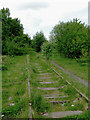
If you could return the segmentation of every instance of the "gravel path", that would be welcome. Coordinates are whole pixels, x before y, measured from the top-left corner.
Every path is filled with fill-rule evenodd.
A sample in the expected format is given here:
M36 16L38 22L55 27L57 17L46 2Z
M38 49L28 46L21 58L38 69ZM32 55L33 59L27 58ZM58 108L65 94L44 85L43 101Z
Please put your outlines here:
M74 75L67 71L63 68L57 64L53 61L51 62L58 67L66 73L70 75L75 79L82 83L83 84L88 87L88 82L86 80L82 79L75 75Z

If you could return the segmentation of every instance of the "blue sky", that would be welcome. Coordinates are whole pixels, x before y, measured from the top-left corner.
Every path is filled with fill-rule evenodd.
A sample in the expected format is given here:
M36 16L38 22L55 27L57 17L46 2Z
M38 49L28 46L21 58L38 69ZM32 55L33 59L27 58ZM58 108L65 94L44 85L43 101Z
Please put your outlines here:
M6 8L7 7L9 8L11 13L11 17L16 18L18 17L23 25L24 29L24 32L30 35L31 37L32 38L35 33L41 31L43 31L47 39L49 38L49 35L54 26L60 21L66 22L73 19L73 18L77 18L79 19L86 24L88 24L88 4L89 0L0 0L0 9L4 7Z

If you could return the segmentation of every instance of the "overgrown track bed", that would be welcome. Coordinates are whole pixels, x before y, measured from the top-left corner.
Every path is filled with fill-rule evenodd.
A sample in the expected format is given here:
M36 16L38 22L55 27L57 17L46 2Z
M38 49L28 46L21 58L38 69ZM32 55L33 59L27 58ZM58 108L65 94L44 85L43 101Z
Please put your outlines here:
M49 118L53 118L54 115L57 118L66 117L64 116L73 115L81 114L84 112L82 111L87 111L88 105L88 103L86 99L73 87L61 76L57 74L56 70L52 69L47 63L47 62L38 56L37 55L37 59L33 56L34 57L30 56L30 65L31 77L30 81L31 85L31 100L32 106L34 110L34 114L33 117L36 118L45 118L43 117ZM62 117L61 113L65 114Z
M88 96L87 98L85 95L72 85L71 84L71 83L66 80L66 82L70 85L82 96L89 102ZM63 79L63 77L53 69L55 73Z

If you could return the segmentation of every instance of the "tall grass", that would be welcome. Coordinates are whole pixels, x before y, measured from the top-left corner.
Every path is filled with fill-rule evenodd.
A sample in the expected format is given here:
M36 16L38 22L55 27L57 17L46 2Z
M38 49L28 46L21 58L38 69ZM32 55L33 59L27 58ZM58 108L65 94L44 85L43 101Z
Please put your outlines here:
M84 58L76 59L67 58L62 55L61 55L56 52L55 52L53 56L52 55L51 60L55 61L55 62L66 70L79 77L85 80L88 80L88 57Z
M26 60L26 56L16 56L12 57L6 56L3 62L4 62L3 65L4 63L7 67L7 70L3 70L2 73L3 73L2 86L2 111L4 115L5 118L9 117L16 118L20 117L18 118L22 117L20 116L27 117L23 114L27 114L24 111L28 112L28 106L29 108L28 103L29 103L28 98L28 91L27 87L28 87L27 75L26 64L25 65L27 58ZM13 106L12 104L13 102ZM28 118L28 115L27 116Z
M41 92L39 91L34 90L31 95L31 101L33 109L35 109L38 113L38 114L42 113L47 112L50 110L50 104L46 103L43 97L42 96Z

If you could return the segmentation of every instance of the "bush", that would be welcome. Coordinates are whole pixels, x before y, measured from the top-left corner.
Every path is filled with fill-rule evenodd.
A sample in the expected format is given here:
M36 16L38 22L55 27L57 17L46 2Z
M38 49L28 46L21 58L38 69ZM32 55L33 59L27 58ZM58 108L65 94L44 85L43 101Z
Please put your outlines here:
M23 33L23 25L21 24L19 19L17 18L12 19L12 17L10 17L10 12L9 8L4 8L0 10L0 11L2 14L2 21L1 19L2 23L2 51L3 55L8 55L6 54L11 55L22 55L27 53L27 48L29 48L31 44L31 39L28 35Z
M8 70L7 66L6 65L2 65L2 68L0 69L4 70Z
M51 37L54 42L55 44L56 42L56 47L58 51L58 52L63 54L67 57L73 58L77 57L75 58L80 58L80 56L86 56L87 53L86 52L88 49L88 30L87 26L84 26L86 25L77 19L73 19L73 21L65 22L67 23L61 22L53 28L53 29L51 33Z
M8 70L8 64L10 63L7 63L9 58L8 56L2 56L2 65L0 66L2 70Z

